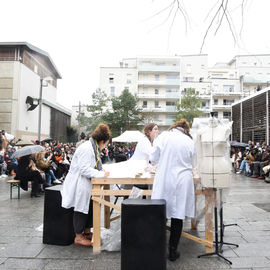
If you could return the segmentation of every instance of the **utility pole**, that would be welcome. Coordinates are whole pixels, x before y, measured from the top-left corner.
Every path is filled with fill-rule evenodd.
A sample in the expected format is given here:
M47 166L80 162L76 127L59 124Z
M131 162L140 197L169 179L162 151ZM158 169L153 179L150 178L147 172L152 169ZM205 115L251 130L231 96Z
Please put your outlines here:
M80 141L80 124L81 110L81 103L79 100L79 104L78 117L78 141Z

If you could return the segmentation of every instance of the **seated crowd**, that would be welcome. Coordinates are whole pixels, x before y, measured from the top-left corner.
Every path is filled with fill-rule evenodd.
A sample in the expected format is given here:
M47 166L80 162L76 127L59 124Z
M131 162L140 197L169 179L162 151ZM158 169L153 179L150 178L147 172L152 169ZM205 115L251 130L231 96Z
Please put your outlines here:
M17 158L13 158L12 156L15 151L20 148L20 146L16 146L14 141L6 142L2 136L2 142L0 154L0 177L5 178L9 176L16 176L13 178L21 181L20 185L23 190L28 190L28 182L31 182L32 188L31 197L38 197L40 193L44 193L44 188L53 185L62 183L69 169L71 159L77 147L73 144L56 143L55 141L47 142L40 142L36 141L35 144L41 144L45 149L44 151L38 153Z
M253 178L264 179L266 183L270 183L270 146L267 146L266 142L260 143L255 143L250 141L246 148L240 147L236 148L232 147L231 157L237 174L242 174Z

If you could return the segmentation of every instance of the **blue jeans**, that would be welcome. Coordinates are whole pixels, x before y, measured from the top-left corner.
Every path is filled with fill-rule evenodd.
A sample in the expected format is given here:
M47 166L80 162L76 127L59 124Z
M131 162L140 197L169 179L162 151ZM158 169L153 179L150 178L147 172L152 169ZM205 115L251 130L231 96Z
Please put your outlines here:
M240 169L241 171L245 171L246 167L246 160L244 160L241 162Z
M49 172L47 180L47 184L50 184L48 185L52 184L53 183L51 182L56 180L56 178L52 170L49 170Z

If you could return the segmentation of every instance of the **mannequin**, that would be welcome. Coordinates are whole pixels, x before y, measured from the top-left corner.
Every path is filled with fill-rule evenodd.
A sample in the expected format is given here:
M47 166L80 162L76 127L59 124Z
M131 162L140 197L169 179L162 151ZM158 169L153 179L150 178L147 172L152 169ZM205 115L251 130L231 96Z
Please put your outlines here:
M228 140L230 132L230 127L226 125L222 125L216 118L210 118L207 127L198 130L197 142L198 160L198 168L201 181L203 187L222 188L229 187L230 183L230 179L229 175L231 168L231 164L229 158L229 145Z

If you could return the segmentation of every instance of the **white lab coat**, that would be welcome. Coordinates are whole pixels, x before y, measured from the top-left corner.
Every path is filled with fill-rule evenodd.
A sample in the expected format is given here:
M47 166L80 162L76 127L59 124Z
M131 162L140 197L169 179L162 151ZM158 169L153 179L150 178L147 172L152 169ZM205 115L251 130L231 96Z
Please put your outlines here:
M90 141L86 141L86 142L80 145L75 152L71 164L70 169L66 177L63 185L62 196L62 207L67 208L74 207L74 211L80 212L88 215L91 194L92 186L90 177L104 177L104 171L99 171L96 169L94 169L96 162L94 150Z
M158 164L153 186L152 199L166 199L166 211L167 218L175 218L184 220L186 216L192 218L194 217L195 207L194 187L192 173L192 167L195 151L194 143L192 139L177 129L171 129L173 130L163 132L154 142L154 149L150 156L150 161L155 164Z
M141 138L137 144L135 151L131 159L136 160L147 160L145 161L149 162L149 156L153 148L150 141L147 137L148 136L143 136L145 137Z

